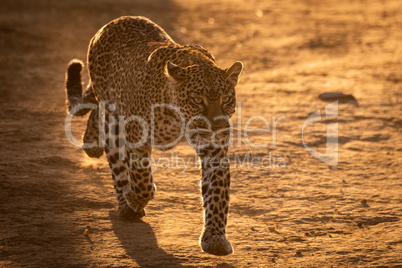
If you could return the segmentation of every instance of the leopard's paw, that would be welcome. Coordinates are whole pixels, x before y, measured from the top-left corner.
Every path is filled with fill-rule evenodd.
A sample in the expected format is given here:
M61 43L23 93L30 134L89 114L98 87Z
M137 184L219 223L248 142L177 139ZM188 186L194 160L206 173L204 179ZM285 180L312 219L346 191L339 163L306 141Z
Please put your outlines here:
M143 211L137 212L133 210L133 209L128 206L123 206L125 207L119 207L118 212L119 210L119 215L123 218L129 220L134 220L139 219L145 216L145 214L146 214L144 209L141 210Z
M233 253L233 249L230 243L226 238L225 236L215 235L213 235L209 232L204 232L201 238L200 244L203 251L214 255L221 256L228 255L232 253Z
M104 149L99 147L89 148L85 148L83 145L83 149L84 151L89 157L94 158L99 158L103 155Z

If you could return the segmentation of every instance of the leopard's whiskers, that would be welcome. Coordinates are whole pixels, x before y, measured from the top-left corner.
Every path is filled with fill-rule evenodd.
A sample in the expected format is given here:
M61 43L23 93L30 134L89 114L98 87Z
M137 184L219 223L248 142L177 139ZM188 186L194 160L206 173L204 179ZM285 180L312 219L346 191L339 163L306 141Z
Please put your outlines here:
M241 139L240 140L241 142L245 144L247 148L250 153L254 153L253 152L251 148L247 142L245 140L244 142L244 137L245 139L246 135L236 128L229 128L229 130L232 134L236 135L240 134Z

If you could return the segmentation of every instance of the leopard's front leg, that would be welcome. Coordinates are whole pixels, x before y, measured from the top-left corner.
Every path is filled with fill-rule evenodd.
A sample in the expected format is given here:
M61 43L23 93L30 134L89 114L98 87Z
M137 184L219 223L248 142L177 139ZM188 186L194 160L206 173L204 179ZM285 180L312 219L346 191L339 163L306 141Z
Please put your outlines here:
M128 205L135 211L140 211L145 208L149 201L154 198L156 188L154 183L153 178L151 167L151 150L150 146L145 146L140 148L128 148L127 151L128 163L130 170L130 184L123 190L123 194L126 200Z
M203 251L216 255L227 255L232 253L233 249L230 243L226 238L226 229L229 207L230 183L230 166L227 157L226 158L227 149L223 148L215 148L217 149L203 150L200 155L202 162L202 180L201 184L204 207L204 228L200 238L200 243Z
M115 118L119 116L107 114L105 122L106 145L105 149L106 153L112 173L114 187L120 215L126 218L139 218L145 215L144 209L147 204L155 195L155 188L150 164L151 148L148 143L137 146L127 146L133 143L133 139L138 136L136 132L129 128L127 132L123 124L117 124ZM134 126L128 125L132 128Z
M147 148L131 149L132 148L126 150L127 158L122 161L118 159L119 153L117 149L113 148L108 150L107 156L111 167L116 197L118 203L120 215L126 218L139 218L145 215L144 209L147 204L155 196L155 187L153 181L152 171L151 171L149 154Z

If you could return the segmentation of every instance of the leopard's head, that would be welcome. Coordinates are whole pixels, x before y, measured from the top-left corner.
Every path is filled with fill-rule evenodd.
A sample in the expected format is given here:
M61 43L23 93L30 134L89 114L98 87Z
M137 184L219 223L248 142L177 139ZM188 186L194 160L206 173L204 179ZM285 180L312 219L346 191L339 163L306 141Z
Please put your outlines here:
M185 67L181 67L169 61L166 66L172 88L175 92L175 102L184 116L186 123L186 131L192 132L185 134L197 143L211 141L211 138L217 140L228 137L231 127L230 119L235 111L236 99L235 87L237 84L244 65L240 62L236 62L230 67L226 69L219 68L212 60L201 64L196 64Z

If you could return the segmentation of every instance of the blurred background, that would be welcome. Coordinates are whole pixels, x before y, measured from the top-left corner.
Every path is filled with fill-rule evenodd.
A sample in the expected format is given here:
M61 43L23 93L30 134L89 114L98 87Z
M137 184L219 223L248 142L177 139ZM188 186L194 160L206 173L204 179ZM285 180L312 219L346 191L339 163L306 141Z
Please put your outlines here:
M308 0L300 1L210 0L200 1L122 0L108 1L4 0L0 12L0 149L0 266L9 267L63 266L76 267L104 266L109 267L143 266L148 267L265 267L272 264L281 267L373 266L378 267L400 267L402 198L401 168L402 80L402 6L399 0L379 1ZM243 144L231 149L231 156L249 154L262 158L270 155L286 162L284 168L232 168L232 189L228 236L235 249L234 255L223 258L202 254L197 244L202 227L202 210L200 206L199 173L194 166L183 173L181 169L158 169L155 176L158 192L155 200L150 203L144 223L123 222L117 216L112 185L106 159L92 160L68 142L64 133L65 104L64 81L66 64L73 58L85 60L89 40L104 24L122 15L140 15L148 17L163 28L180 44L200 44L212 53L221 67L227 68L235 61L242 61L246 65L236 92L242 113L233 118L243 122L235 127L242 130L246 121L256 115L267 118L272 127L272 116L285 118L278 123L275 139L272 132L251 135L256 144L268 143L270 147L263 149L250 148ZM304 149L301 139L302 125L309 116L329 103L320 99L319 94L338 91L353 96L359 104L341 103L336 121L339 125L339 166L332 167L314 157ZM305 128L304 142L315 150L325 153L327 120ZM181 145L171 151L186 160L195 154L189 146ZM85 121L76 119L74 129L77 139L84 130ZM155 152L155 157L170 157L172 152ZM257 120L250 123L250 128L261 128L262 122ZM81 235L86 228L90 230L90 237Z

